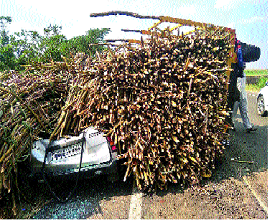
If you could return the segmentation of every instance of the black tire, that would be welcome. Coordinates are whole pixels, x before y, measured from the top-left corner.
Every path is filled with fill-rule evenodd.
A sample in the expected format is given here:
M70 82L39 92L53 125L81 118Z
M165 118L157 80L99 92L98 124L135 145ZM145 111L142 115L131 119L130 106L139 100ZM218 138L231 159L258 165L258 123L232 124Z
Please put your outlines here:
M260 95L257 100L257 113L261 116L265 116L267 115L267 111L265 110L265 106L264 99L263 95Z

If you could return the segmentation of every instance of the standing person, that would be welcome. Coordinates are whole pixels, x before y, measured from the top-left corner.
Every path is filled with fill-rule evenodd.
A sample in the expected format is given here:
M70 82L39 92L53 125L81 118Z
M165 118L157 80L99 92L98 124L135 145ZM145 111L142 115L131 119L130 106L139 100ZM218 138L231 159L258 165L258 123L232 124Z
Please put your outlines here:
M238 77L237 80L237 89L239 90L240 94L240 100L235 102L234 104L233 111L233 115L232 119L234 120L234 117L237 113L239 107L240 112L244 127L245 127L247 132L249 133L252 131L256 131L257 129L258 128L254 128L250 122L248 117L247 98L247 94L245 90L246 78L244 71L243 73L243 77Z
M234 130L234 124L233 122L234 116L237 112L238 108L239 107L244 126L248 132L254 131L257 129L252 127L251 123L249 121L247 107L247 95L245 91L245 87L246 79L244 72L246 62L250 62L257 61L260 56L260 48L254 45L250 45L242 42L236 39L235 42L236 62L231 64L232 71L230 74L230 82L228 88L228 99L227 106L229 109L229 115L226 120L229 125L230 125L230 129Z

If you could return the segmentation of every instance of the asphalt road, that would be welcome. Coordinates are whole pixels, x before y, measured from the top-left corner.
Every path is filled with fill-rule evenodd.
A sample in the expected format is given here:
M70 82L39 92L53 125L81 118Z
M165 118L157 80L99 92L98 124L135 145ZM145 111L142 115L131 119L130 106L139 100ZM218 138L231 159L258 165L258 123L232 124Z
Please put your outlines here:
M59 203L52 201L49 193L45 191L42 195L46 195L46 204L37 204L31 213L25 214L22 211L22 217L27 217L35 219L136 219L267 219L268 193L268 118L258 116L255 107L255 102L256 94L249 93L248 97L250 121L257 127L257 131L253 133L246 133L243 126L240 116L238 115L235 122L236 132L231 132L230 145L226 151L223 161L217 165L211 178L203 180L200 186L196 187L184 188L178 184L169 186L167 190L148 195L136 192L131 179L126 182L110 183L102 176L95 179L85 180L80 181L76 192L72 199L66 203ZM67 193L73 186L73 182L69 180L60 184L60 188L62 192ZM40 195L38 191L37 196Z

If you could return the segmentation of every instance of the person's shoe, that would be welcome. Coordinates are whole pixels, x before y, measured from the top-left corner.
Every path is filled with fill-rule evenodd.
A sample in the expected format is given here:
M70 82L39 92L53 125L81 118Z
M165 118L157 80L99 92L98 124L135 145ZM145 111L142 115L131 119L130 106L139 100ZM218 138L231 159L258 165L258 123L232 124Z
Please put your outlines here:
M258 129L255 127L250 127L252 128L248 128L246 129L247 133L249 133L253 131L256 131Z

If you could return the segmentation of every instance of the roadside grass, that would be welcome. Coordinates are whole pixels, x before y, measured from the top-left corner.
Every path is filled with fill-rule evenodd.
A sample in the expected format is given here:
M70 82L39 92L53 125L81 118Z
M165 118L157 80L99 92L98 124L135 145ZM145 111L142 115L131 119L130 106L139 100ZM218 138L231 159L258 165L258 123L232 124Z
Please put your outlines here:
M247 84L245 88L246 91L253 92L259 92L260 90L260 89L257 85L253 84Z
M255 70L257 69L253 69L249 70L244 70L245 75L248 76L267 76L268 74L268 69L261 69Z

